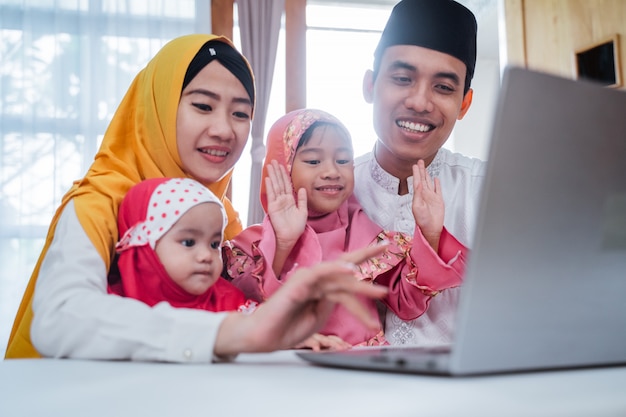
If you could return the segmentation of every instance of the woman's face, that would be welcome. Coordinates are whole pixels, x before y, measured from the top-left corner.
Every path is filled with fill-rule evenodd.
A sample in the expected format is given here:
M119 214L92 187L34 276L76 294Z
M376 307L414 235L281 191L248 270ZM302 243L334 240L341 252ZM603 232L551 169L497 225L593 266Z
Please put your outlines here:
M177 147L184 171L195 179L206 184L211 184L221 179L238 161L245 146L250 132L253 104L241 82L217 60L213 60L199 72L183 90L177 111Z

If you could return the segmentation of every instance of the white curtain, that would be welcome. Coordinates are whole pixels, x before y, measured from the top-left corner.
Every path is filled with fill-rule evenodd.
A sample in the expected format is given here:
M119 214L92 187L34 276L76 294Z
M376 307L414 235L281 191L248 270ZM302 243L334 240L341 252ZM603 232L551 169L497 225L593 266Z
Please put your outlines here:
M255 114L251 132L252 137L251 150L251 165L247 224L249 225L262 222L263 212L260 202L259 195L262 165L265 153L264 136L266 118L274 71L278 41L284 7L284 0L236 0L238 8L238 13L242 52L249 60L255 74L256 88L256 99Z
M54 0L0 0L0 354L3 355L15 313L43 243L50 220L63 195L75 180L83 176L92 161L108 123L132 79L165 42L177 36L195 32L210 32L210 2L203 0Z

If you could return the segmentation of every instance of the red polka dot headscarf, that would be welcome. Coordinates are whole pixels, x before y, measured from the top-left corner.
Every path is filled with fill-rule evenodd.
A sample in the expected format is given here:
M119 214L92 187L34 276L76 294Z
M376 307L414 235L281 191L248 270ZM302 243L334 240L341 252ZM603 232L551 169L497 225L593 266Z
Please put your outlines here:
M221 224L223 234L227 219L224 207L218 198L207 188L197 181L187 178L154 178L142 181L131 188L120 205L118 222L119 232L122 236L116 247L116 251L119 253L132 247L138 247L148 245L154 249L158 240L191 208L202 203L214 203L220 207L222 215Z

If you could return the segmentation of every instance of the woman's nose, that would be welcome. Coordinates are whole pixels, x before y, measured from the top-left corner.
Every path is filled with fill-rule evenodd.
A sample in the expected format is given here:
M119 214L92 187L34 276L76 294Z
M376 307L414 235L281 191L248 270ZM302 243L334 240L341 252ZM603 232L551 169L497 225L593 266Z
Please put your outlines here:
M234 130L232 125L232 121L230 115L223 112L215 112L212 118L208 122L207 131L209 136L217 138L224 141L228 140L232 140L234 137Z

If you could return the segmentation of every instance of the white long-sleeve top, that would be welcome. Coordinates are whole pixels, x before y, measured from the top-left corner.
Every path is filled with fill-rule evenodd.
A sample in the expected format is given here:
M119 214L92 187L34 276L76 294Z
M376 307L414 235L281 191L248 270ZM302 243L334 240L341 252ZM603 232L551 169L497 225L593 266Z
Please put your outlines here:
M448 231L467 247L471 247L475 226L475 222L485 171L486 163L442 148L427 168L431 177L440 179L445 207L444 224ZM399 179L386 172L377 162L372 151L355 159L355 194L369 217L384 229L413 234L415 222L412 212L412 177L407 178L409 193L405 195L398 195ZM454 333L454 325L459 296L462 286L444 291L432 299L428 309L423 315L412 321L403 321L390 311L386 313L385 335L390 344L405 344L423 346L438 346L450 344Z
M134 299L107 294L107 270L104 262L79 222L71 200L66 206L58 222L53 240L44 258L36 284L32 307L34 315L31 327L31 339L38 352L44 356L92 359L126 359L152 361L209 363L214 359L213 350L218 328L227 314L171 307L168 303L160 303L152 307Z

